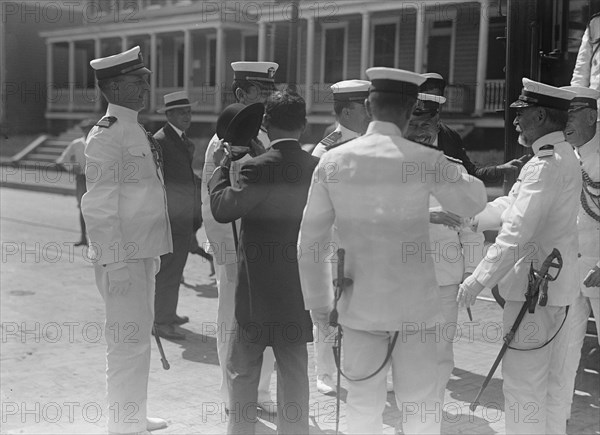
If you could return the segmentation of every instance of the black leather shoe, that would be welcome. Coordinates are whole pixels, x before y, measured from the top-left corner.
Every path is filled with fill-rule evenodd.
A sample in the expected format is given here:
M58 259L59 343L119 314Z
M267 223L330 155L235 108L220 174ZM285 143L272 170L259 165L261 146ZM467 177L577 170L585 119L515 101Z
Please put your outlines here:
M181 325L189 322L189 317L187 316L181 316L175 315L175 317L172 323L177 325Z
M159 337L171 340L184 340L186 339L185 335L176 331L173 325L161 324L156 324L155 329ZM153 333L154 335L154 330Z
M74 244L74 246L87 246L88 244L87 240L80 240L80 241Z

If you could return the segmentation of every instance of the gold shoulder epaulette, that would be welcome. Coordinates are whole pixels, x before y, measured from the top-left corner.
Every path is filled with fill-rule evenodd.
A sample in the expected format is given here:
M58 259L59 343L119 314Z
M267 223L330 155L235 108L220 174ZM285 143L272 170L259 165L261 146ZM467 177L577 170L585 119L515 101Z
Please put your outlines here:
M95 125L100 127L109 128L117 121L117 118L113 116L106 116L99 120Z
M324 138L322 139L320 143L324 145L326 147L328 147L334 144L341 138L342 134L340 131L334 131Z

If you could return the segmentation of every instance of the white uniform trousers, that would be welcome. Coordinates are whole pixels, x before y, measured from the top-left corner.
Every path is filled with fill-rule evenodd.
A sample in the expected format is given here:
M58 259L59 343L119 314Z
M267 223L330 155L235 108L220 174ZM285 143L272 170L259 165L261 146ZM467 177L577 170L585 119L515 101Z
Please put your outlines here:
M237 264L228 264L220 265L215 262L215 266L218 294L217 329L217 352L222 374L220 388L220 392L222 399L225 404L229 404L229 398L227 380L227 359L228 341L234 337L235 327L235 292L237 277ZM263 360L258 390L258 402L271 401L270 386L271 376L274 370L275 357L271 347L267 347L263 354Z
M564 376L566 380L565 396L564 400L568 404L569 410L567 417L570 418L570 413L573 397L576 377L581 355L581 351L586 332L589 315L593 311L596 323L597 331L600 331L600 299L596 298L589 298L580 293L574 302L570 306L567 320L564 327L568 330L568 350L566 359ZM600 343L600 335L598 339Z
M107 345L107 364L108 432L123 434L146 431L147 399L147 390L151 351L151 332L154 316L155 276L161 266L159 257L140 259L126 263L130 276L131 286L124 295L109 294L108 272L100 265L95 265L95 273L97 286L105 303L106 317L105 333Z
M436 356L436 330L415 330L419 325L412 324L404 332L400 332L392 354L391 363L396 400L403 417L402 424L403 432L409 434L439 434L441 425L441 406L438 396L438 362ZM350 381L348 385L347 408L348 434L383 434L383 416L386 400L386 380L390 362L376 376L364 381ZM345 372L350 378L360 378L371 374L382 364L388 350L388 345L394 334L394 331L364 331L343 327L343 364Z
M458 313L458 308L457 297L459 285L455 284L452 285L440 286L440 296L442 311L444 322L441 326L437 345L439 366L438 373L439 384L438 385L440 401L443 403L447 384L454 368L454 359L453 346L457 327Z
M314 339L313 346L316 365L315 370L318 377L328 375L335 382L337 371L332 349L335 339L335 329L329 326L329 313L322 314L311 309L310 313L313 323L313 333Z
M503 388L505 399L505 425L507 434L525 434L529 435L540 434L565 434L568 405L565 400L566 380L563 375L568 347L568 332L564 325L552 342L540 349L523 351L508 349L502 361ZM527 312L510 346L520 349L533 349L541 346L553 337L565 318L566 307L549 306L543 307L537 306L533 314ZM506 301L503 316L504 331L509 332L523 304L519 301Z

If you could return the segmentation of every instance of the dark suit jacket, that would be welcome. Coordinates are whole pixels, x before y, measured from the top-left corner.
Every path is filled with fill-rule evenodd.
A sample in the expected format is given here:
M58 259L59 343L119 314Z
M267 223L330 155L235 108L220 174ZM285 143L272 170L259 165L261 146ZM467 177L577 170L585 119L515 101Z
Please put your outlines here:
M171 223L172 235L191 235L193 228L193 224L196 196L196 178L192 169L193 156L189 152L187 146L171 126L167 122L154 136L161 146L164 164L164 177L169 217Z
M463 146L462 139L459 134L444 123L440 121L439 125L438 142L438 149L448 156L461 160L468 173L480 179L485 182L494 183L503 182L503 175L495 166L477 167L469 158Z
M235 316L239 324L246 332L247 339L266 345L295 344L312 341L312 325L309 313L304 306L300 283L296 250L298 235L313 171L319 160L301 149L297 141L276 142L266 153L247 161L241 168L239 188L231 188L228 169L217 169L209 182L211 208L214 218L220 223L231 222L241 217L241 225L238 252L238 280L235 299Z

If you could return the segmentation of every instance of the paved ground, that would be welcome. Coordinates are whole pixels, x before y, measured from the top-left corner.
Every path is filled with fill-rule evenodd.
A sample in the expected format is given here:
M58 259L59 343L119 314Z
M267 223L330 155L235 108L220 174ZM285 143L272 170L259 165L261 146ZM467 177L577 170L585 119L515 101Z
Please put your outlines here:
M2 187L0 191L0 236L2 247L0 287L1 346L0 369L1 433L58 434L103 433L107 411L104 406L105 352L102 300L93 282L93 270L80 249L73 248L72 242L78 239L79 231L76 204L72 196ZM213 326L216 315L217 291L207 263L195 256L189 260L184 274L186 283L180 289L180 313L191 316L192 321L181 329L187 333L187 340L179 342L162 341L172 369L168 371L162 369L157 350L153 348L149 392L149 414L169 419L170 427L156 434L225 434L226 419L217 391L220 377ZM456 367L448 386L442 424L443 434L496 434L504 431L503 401L499 371L495 376L482 398L484 405L472 413L468 409L501 345L501 334L498 328L501 312L494 303L481 301L473 309L475 324L467 323L466 314L461 311L459 320L461 333L455 346ZM579 375L569 434L600 434L600 357L592 338L586 339L585 356ZM335 399L318 393L314 385L314 372L311 368L311 434L332 433L335 427ZM399 412L392 393L388 395L384 417L386 435L399 431ZM276 427L273 420L261 419L257 427L259 434L274 434ZM345 391L342 391L341 430L345 429Z

